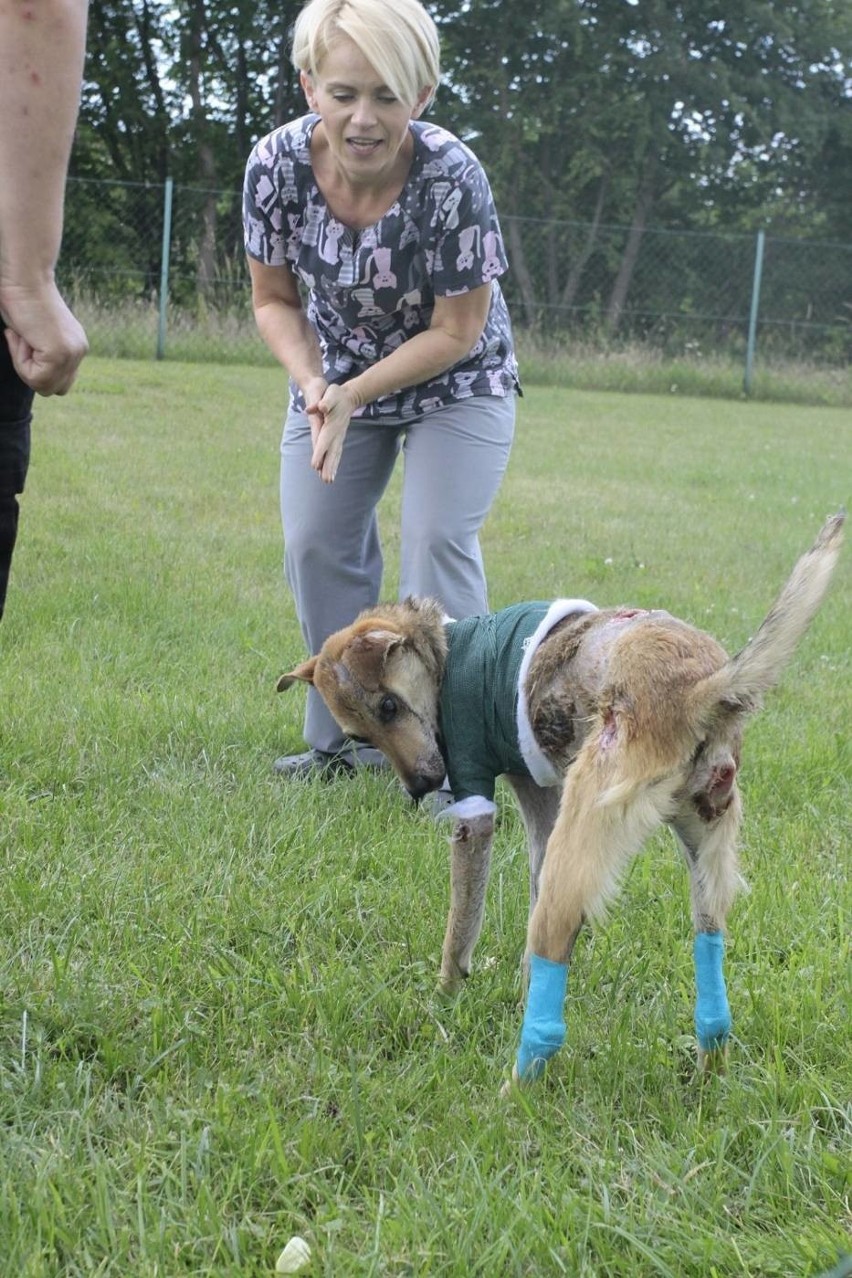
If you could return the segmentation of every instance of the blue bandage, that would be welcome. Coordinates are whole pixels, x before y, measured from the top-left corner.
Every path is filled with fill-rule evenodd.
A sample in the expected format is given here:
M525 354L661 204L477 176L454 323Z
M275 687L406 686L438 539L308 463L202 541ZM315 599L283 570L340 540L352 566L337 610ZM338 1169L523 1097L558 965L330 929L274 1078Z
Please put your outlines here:
M694 957L697 994L695 1012L695 1026L698 1042L703 1050L709 1052L724 1046L731 1028L731 1017L723 975L724 937L720 931L697 933L694 943Z
M516 1065L517 1077L523 1081L532 1081L540 1076L547 1060L555 1054L563 1044L566 1032L563 1016L568 970L567 964L559 964L534 954L530 957L530 978L527 1002Z

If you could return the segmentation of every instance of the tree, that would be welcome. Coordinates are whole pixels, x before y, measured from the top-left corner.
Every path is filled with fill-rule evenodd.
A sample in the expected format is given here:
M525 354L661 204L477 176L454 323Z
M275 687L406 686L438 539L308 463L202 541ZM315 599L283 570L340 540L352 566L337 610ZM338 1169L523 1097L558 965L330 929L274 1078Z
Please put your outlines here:
M175 211L174 266L178 278L192 260L194 285L203 295L214 285L221 264L243 258L237 193L252 140L304 107L296 76L284 54L289 48L289 28L299 8L298 0L262 1L251 5L220 0L185 0L178 7L163 0L91 0L87 63L78 134L70 172L75 178L104 178L127 185L99 190L97 199L82 192L71 215L66 240L83 240L76 227L103 225L98 251L89 262L75 261L76 269L93 269L115 257L134 261L134 278L141 275L143 293L157 289L159 273L159 238L150 229L162 223L162 186L170 176L181 194ZM200 216L201 235L194 229Z
M596 317L615 331L630 319L635 279L650 276L643 263L649 228L751 230L757 225L852 239L850 69L852 6L817 0L716 0L711 9L695 0L426 0L441 28L446 75L431 115L471 143L491 177L510 251L512 302L531 323L548 316ZM87 251L104 261L131 259L147 290L156 288L161 189L167 176L176 183L175 261L187 291L206 291L242 257L238 193L248 152L255 138L306 109L289 57L290 30L302 0L91 0L88 70L71 175L125 182L80 199L72 217L98 229L98 249Z
M535 0L511 8L491 0L444 1L438 8L447 51L452 100L439 104L469 136L489 169L504 216L523 307L529 318L543 306L592 305L599 292L597 281L610 280L599 306L613 331L624 313L647 225L654 219L675 227L707 226L721 196L727 228L782 209L777 192L829 195L818 179L815 159L824 153L838 106L849 98L849 75L837 50L849 47L850 11L827 0L799 0L781 10L764 0L719 0L712 10L694 0L617 0ZM544 232L532 218L586 222L581 239L566 226L561 236ZM627 225L614 263L615 236L602 229ZM541 265L537 271L530 266L533 251ZM767 178L755 183L755 170Z

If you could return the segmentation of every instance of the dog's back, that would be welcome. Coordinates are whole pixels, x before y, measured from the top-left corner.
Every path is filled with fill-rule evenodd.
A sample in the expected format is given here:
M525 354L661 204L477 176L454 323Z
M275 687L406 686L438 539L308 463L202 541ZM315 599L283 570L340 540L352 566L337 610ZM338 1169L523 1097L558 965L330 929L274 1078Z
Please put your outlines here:
M615 608L575 619L545 641L531 668L528 685L530 718L538 740L553 762L564 771L587 741L594 744L601 773L601 802L624 799L637 788L687 765L700 751L716 757L715 777L736 769L743 718L758 709L766 691L775 685L826 594L843 537L844 514L829 518L811 549L798 560L790 577L752 640L732 658L714 638L665 612Z

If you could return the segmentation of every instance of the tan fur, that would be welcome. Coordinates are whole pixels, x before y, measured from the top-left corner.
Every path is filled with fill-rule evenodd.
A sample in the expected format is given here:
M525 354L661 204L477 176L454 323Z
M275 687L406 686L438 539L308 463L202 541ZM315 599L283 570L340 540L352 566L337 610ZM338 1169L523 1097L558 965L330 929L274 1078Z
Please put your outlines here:
M438 694L447 649L442 610L431 600L409 600L399 604L390 604L366 611L349 627L329 637L319 654L280 678L276 687L282 692L298 679L314 684L342 728L350 737L366 739L390 759L408 789L421 795L440 786L446 774L438 743ZM389 705L395 700L398 711L388 718Z
M569 616L548 635L534 656L525 682L530 723L541 749L565 778L561 789L543 790L528 777L509 777L524 818L530 853L531 903L527 951L557 962L567 962L583 921L600 917L632 856L661 823L672 827L690 873L693 921L696 931L722 931L738 886L737 841L742 809L737 784L743 721L774 685L825 595L841 543L843 514L826 522L814 546L802 558L752 641L732 659L713 638L662 611L615 609ZM299 679L314 683L345 732L368 741L384 753L415 798L439 787L446 773L439 745L439 695L447 650L440 607L432 601L411 600L368 610L351 626L329 638L320 654L279 679L279 690ZM451 840L451 906L442 955L441 987L453 994L467 975L482 922L494 824L491 816L458 822Z

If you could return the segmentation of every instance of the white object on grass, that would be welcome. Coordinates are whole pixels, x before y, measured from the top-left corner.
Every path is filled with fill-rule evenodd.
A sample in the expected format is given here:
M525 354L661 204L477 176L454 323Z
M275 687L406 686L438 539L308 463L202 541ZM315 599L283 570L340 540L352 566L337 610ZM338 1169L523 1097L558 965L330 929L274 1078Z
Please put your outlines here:
M307 1267L311 1260L311 1252L308 1244L301 1236L293 1236L279 1256L275 1266L275 1272L279 1274L288 1274L295 1273Z

